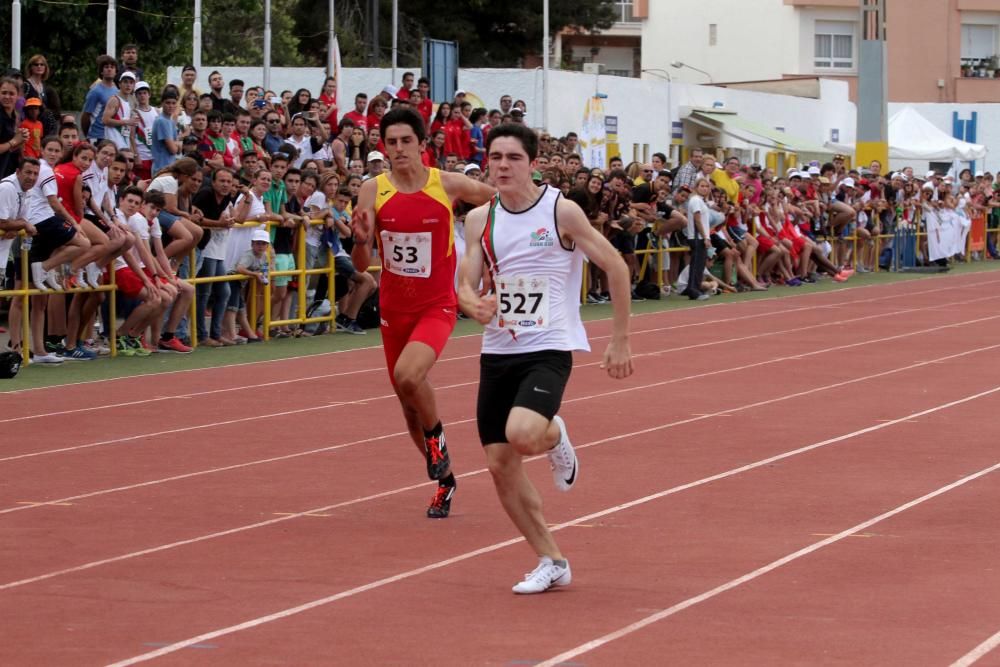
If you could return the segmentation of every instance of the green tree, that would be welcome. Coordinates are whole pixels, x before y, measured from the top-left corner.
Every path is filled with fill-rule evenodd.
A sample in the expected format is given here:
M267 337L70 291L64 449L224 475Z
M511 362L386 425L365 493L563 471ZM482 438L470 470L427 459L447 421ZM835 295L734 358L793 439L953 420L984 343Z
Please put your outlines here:
M22 0L22 25L21 29L22 63L38 52L46 57L52 73L49 82L58 92L65 110L81 109L87 91L97 76L95 59L104 52L107 17L107 6L84 2L55 4L38 0ZM165 83L165 69L167 65L190 60L192 18L189 10L169 0L120 0L118 4L116 42L118 48L127 43L139 44L139 61L145 71L145 76L155 90ZM11 35L10 11L5 9L0 15L0 34Z
M407 0L400 2L399 63L402 67L420 66L423 37L459 42L460 64L464 67L517 67L524 56L539 52L542 39L542 0L523 0L519 3L490 0L466 0L459 2L444 3L439 0ZM609 28L616 15L613 0L550 0L550 28L553 34L566 27L573 26L588 30ZM368 0L337 0L337 32L345 65L358 66L367 64L365 9ZM325 63L326 55L325 29L328 4L326 0L299 0L295 12L296 34L311 36L302 42L302 51L315 60ZM391 0L380 0L379 63L385 67L391 60Z
M259 66L263 64L264 9L262 0L205 0L203 7L203 63L212 66ZM271 0L271 62L273 66L295 67L313 63L300 50L299 38L294 33L295 24L292 15L300 0Z

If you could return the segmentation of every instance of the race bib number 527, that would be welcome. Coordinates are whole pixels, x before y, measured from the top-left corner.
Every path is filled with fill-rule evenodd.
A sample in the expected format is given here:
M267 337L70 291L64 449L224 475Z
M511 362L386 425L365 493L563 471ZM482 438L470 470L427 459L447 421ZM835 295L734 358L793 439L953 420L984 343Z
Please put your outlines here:
M431 275L432 241L432 236L431 232L411 233L400 233L381 231L381 237L384 263L387 270L397 275L414 278L427 278Z
M547 328L549 321L549 286L547 277L529 276L496 276L495 283L498 301L497 323L500 328L511 329Z

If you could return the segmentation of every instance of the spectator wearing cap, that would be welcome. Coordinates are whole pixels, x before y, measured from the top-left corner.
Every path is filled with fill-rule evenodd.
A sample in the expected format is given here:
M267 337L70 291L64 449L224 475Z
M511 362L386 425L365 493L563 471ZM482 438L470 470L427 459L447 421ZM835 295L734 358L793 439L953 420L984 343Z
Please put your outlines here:
M482 176L483 172L479 164L473 162L466 165L463 170L464 174L476 180L482 180Z
M138 120L133 114L129 99L132 97L137 80L134 73L126 71L119 76L117 93L108 100L103 110L102 119L104 127L104 138L112 141L118 150L131 148L131 135L134 127L138 124Z
M524 124L524 112L519 108L515 108L511 110L510 118L510 122L518 124Z
M380 151L371 151L367 157L367 173L365 177L365 180L376 177L384 171L385 163L385 157Z
M151 179L153 159L152 147L153 143L153 129L156 121L159 117L157 110L150 105L150 97L151 93L149 83L140 80L135 87L136 106L133 114L137 122L131 135L131 148L136 158L135 173L142 180Z
M23 157L29 157L37 159L41 157L41 142L44 132L44 126L40 119L43 108L42 101L36 97L30 97L24 101L23 113L24 117L20 124L21 131L27 135L22 151Z
M835 168L836 176L835 181L841 180L846 174L846 156L842 154L836 154L833 158L833 164Z
M87 139L95 142L105 138L104 111L110 100L117 95L118 90L115 84L115 78L117 70L117 64L113 56L103 55L97 58L97 68L99 80L88 92L85 99L80 121L82 130Z

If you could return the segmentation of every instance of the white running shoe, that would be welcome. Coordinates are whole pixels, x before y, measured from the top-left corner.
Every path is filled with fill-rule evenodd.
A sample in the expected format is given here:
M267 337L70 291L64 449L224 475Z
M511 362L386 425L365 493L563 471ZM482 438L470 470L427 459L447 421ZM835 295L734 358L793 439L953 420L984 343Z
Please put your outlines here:
M539 565L531 572L526 574L524 580L512 587L512 591L517 594L534 594L541 593L552 587L568 586L571 582L571 571L568 561L564 561L567 565L563 566L556 565L551 558L545 556L540 558Z
M87 284L91 287L96 289L100 287L103 274L102 270L94 263L92 262L85 266L85 276Z
M568 437L564 420L557 415L552 418L560 430L560 440L547 454L552 472L555 485L557 489L564 492L570 490L578 478L579 466L577 457Z
M63 364L64 358L54 353L47 353L42 355L34 355L30 360L30 364L54 365Z
M30 264L31 279L35 288L45 292L49 291L49 287L44 283L48 273L44 269L41 262L34 262Z
M59 281L59 274L56 269L53 269L45 272L44 283L54 290L62 290L63 286Z

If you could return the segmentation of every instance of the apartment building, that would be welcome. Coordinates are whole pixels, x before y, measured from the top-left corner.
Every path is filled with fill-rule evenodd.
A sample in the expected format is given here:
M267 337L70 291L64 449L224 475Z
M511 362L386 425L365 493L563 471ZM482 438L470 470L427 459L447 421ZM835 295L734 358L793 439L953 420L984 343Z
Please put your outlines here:
M808 96L818 77L848 81L852 101L856 96L860 23L860 0L703 0L695 4L678 0L650 0L633 6L632 19L641 25L641 75L645 78L663 78L692 83L711 83ZM1000 0L886 0L889 94L891 102L946 102L963 103L1000 102Z

